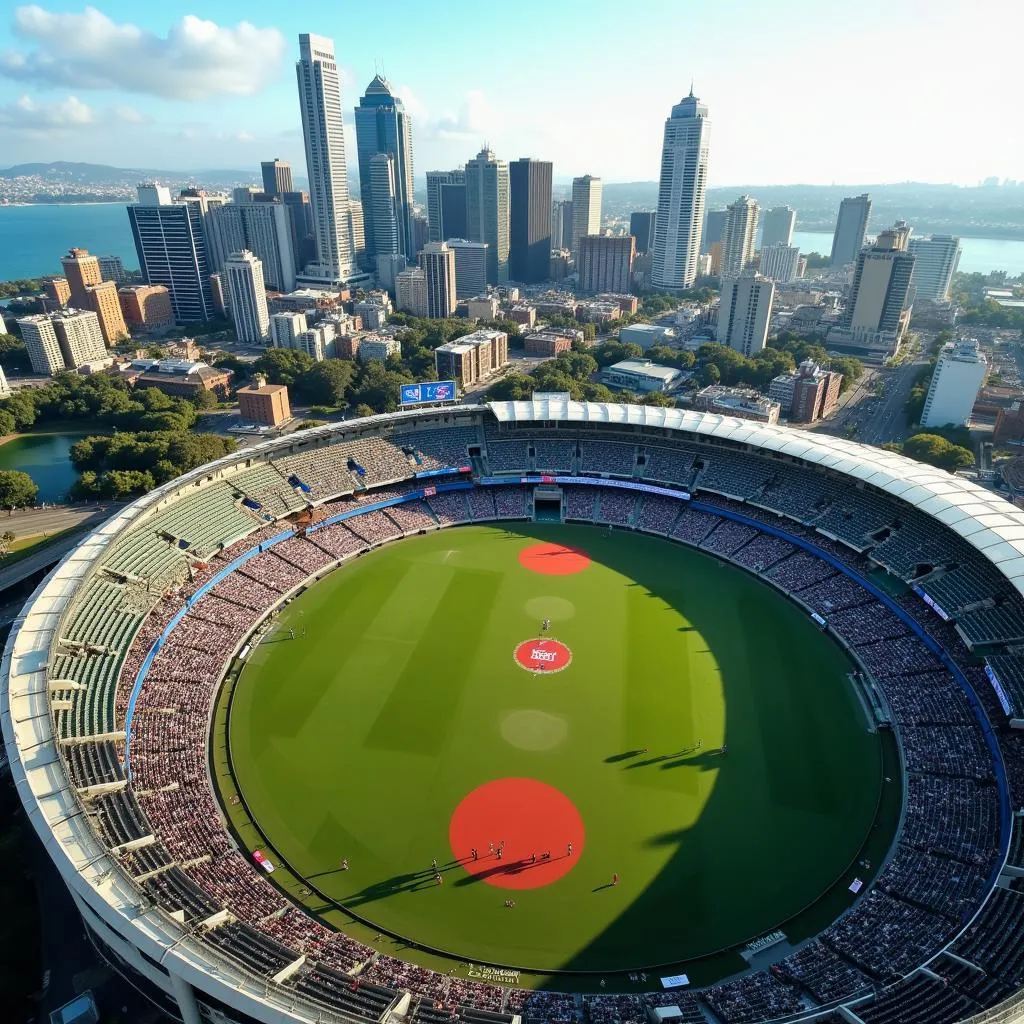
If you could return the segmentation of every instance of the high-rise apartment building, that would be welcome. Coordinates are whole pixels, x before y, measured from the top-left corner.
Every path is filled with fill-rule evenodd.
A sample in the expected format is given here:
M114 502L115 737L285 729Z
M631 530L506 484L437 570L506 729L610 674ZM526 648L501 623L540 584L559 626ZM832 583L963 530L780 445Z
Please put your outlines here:
M292 171L290 163L276 159L269 161L261 162L261 170L264 193L271 196L294 191Z
M449 171L427 171L426 176L427 210L429 233L429 241L440 241L452 237L461 237L466 234L465 224L461 231L455 229L454 223L450 228L445 224L442 209L442 187L447 186L462 186L463 219L465 215L465 193L466 177L464 169L459 168ZM453 192L452 201L457 197Z
M954 236L933 234L929 239L913 239L909 241L908 250L916 259L913 278L917 297L933 301L943 302L948 300L950 285L958 267L961 254L960 238Z
M711 254L712 246L717 244L720 246L724 239L725 231L728 215L728 209L707 210L703 231L700 250L702 254Z
M792 242L796 218L796 211L790 206L779 206L765 211L762 217L762 234L761 245L762 249L774 245L781 245L790 246Z
M748 268L735 277L723 279L717 325L716 337L719 343L730 347L746 356L751 356L765 347L771 315L775 284Z
M290 209L277 199L269 202L234 202L210 211L205 222L208 239L211 271L220 271L226 261L232 254L245 249L255 254L262 262L266 286L272 290L289 292L295 289L297 270L293 242L294 235Z
M487 288L488 258L489 246L485 243L453 238L448 240L447 244L454 254L456 281L456 295L458 299L468 299L485 293Z
M427 279L425 271L419 267L408 267L396 275L395 280L396 306L399 311L406 312L419 317L428 317L427 286Z
M630 214L630 233L636 240L636 251L638 255L648 252L653 240L656 217L656 213L652 211L637 211Z
M239 341L250 344L265 344L269 333L269 316L264 283L262 262L250 250L242 250L231 255L224 263L222 276L228 295L228 305Z
M304 312L282 312L271 315L269 319L269 337L272 346L277 348L296 349L300 347L298 339L308 328L307 318Z
M70 308L48 314L23 317L17 320L35 373L52 375L66 369L75 369L85 364L104 359L108 353L103 338L97 314L91 311Z
M300 58L296 67L316 248L316 261L304 270L307 277L330 282L343 282L354 273L354 251L349 230L348 207L349 198L339 73L335 58L333 39L309 34L299 36Z
M760 263L759 270L762 275L776 282L783 283L795 280L798 275L799 248L779 242L768 246L763 246L760 252Z
M355 262L360 266L365 266L368 261L365 240L365 219L361 200L350 199L348 206L348 213L350 236L352 240Z
M557 200L553 203L552 214L552 250L568 249L572 237L573 205L571 200Z
M704 216L710 130L707 107L695 97L691 88L690 94L674 106L665 124L652 264L651 281L655 288L690 288L696 276L702 226Z
M722 258L721 273L723 277L736 277L753 263L759 214L759 206L756 200L749 196L744 195L728 206L722 248Z
M894 349L901 341L910 317L909 295L915 262L915 256L906 250L909 232L904 226L898 225L879 234L874 245L857 252L853 281L844 312L842 326L857 344Z
M80 309L88 309L86 287L101 283L102 279L98 257L91 255L86 249L72 248L67 255L60 259L70 291L70 305Z
M399 253L411 260L415 252L412 223L413 207L413 155L411 121L400 98L396 97L388 80L380 75L375 75L355 109L355 120L361 199L363 204L365 241L368 253L376 255ZM378 201L375 182L380 180L373 158L381 154L389 155L391 162L392 210L388 211ZM379 239L377 225L378 209L384 218Z
M17 318L17 323L31 363L33 373L51 376L65 369L65 363L50 314L42 314Z
M439 209L441 240L453 237L465 237L468 231L467 208L467 186L463 183L447 183L441 185L439 189ZM433 232L431 227L428 234Z
M445 242L431 242L426 245L420 255L420 260L425 276L427 316L433 318L441 318L453 315L457 306L455 253Z
M580 290L585 293L627 293L632 284L632 276L635 257L635 238L631 235L619 236L584 235L578 241L577 267Z
M102 281L112 281L118 284L123 284L127 279L127 274L120 256L98 256L101 278Z
M847 197L842 200L839 208L831 252L831 265L835 268L841 268L855 261L864 244L872 203L869 195L865 193L855 197Z
M44 303L47 312L66 306L69 302L71 293L69 284L66 278L56 277L44 280L44 289L46 296Z
M312 211L308 193L303 191L292 191L279 194L282 204L288 208L290 215L290 227L292 234L292 248L295 258L296 272L298 273L316 258L316 247Z
M524 283L539 283L548 279L551 247L552 183L553 166L551 162L522 158L509 164L510 192L510 236L509 275L511 279Z
M944 346L935 366L924 405L921 421L921 427L942 427L950 424L961 425L968 423L978 393L985 379L988 369L987 357L980 350L978 341L972 338L961 338Z
M96 313L103 338L107 345L115 345L127 339L128 332L118 296L118 285L113 281L104 281L98 284L86 287L86 309Z
M206 321L215 316L209 280L211 269L209 265L204 223L205 215L202 203L180 201L172 202L168 190L160 186L139 186L139 203L128 206L128 212L143 279L147 284L164 286L168 289L175 321L180 325Z
M468 236L470 240L488 243L487 258L488 262L487 279L490 284L505 284L508 280L509 233L509 178L508 163L498 159L492 151L485 149L466 164Z
M596 235L601 232L603 184L601 179L588 174L572 179L572 205L573 211L572 234L565 246L576 252L580 238L585 235Z

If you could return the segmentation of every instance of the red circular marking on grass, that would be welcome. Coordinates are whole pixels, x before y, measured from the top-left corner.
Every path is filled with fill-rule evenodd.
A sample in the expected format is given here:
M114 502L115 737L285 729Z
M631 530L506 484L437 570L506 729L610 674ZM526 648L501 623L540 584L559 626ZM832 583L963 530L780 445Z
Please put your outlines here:
M584 848L585 832L582 818L572 801L558 789L534 779L513 777L493 781L477 787L463 799L453 813L449 827L449 840L453 856L469 874L490 885L501 888L525 890L549 885L566 875L576 864ZM504 846L500 858L493 852L502 842ZM477 849L478 859L473 861L471 851Z
M531 672L544 673L558 672L568 667L572 659L571 649L559 641L548 638L532 638L517 645L514 652L514 658L521 667Z
M519 553L519 562L525 568L541 574L552 575L566 575L580 572L590 565L591 559L583 550L554 543L539 543L524 549Z

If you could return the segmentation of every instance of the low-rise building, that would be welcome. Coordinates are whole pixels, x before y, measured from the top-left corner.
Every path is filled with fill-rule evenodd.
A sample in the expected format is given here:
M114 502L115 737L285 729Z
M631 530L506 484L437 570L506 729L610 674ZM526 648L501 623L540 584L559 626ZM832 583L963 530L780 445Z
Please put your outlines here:
M527 335L524 340L524 347L527 355L542 356L546 358L555 358L562 352L571 351L576 336L582 341L583 332L568 329L549 327Z
M153 359L136 359L130 364L133 371L142 371L134 380L136 387L154 387L170 396L190 398L202 391L210 391L222 400L227 398L231 375L230 371L209 366L206 362L172 359L159 360Z
M829 416L838 405L843 375L835 371L822 370L813 360L808 359L801 363L796 372L778 375L769 383L769 398L778 402L783 413L795 422L812 423Z
M508 319L518 324L531 328L535 326L537 318L537 312L535 306L524 304L518 304L513 306L507 315Z
M535 300L534 304L538 316L542 318L556 316L560 317L575 318L578 302L573 298L568 296L550 297L542 297Z
M361 363L371 360L385 362L392 355L401 355L401 343L395 337L377 333L366 333L359 338L357 350L357 357Z
M435 348L435 366L438 378L455 380L458 386L463 389L492 375L508 362L508 340L506 332L494 330L479 330Z
M500 305L498 297L494 295L471 297L467 303L468 318L475 319L493 320L497 318Z
M292 418L287 386L268 384L264 376L258 373L254 378L253 383L238 389L236 393L242 417L251 422L274 427L280 426Z
M717 385L712 385L702 389L693 397L693 405L695 409L773 425L778 422L780 411L780 403L755 391Z
M378 330L384 326L393 310L393 306L389 295L385 292L376 291L371 293L364 298L356 302L353 307L353 314L361 319L363 330Z
M601 375L602 382L611 388L641 393L658 392L667 392L678 386L686 377L685 373L677 368L655 363L645 359L627 359L614 364L606 368Z
M606 324L620 319L622 314L620 307L615 303L585 300L578 304L576 312L576 319L583 323Z
M396 305L398 310L419 317L424 317L428 316L427 283L425 271L419 267L409 267L397 274L395 279Z
M644 351L655 345L671 344L677 339L673 328L653 324L639 323L620 328L619 339L622 343L632 343L639 344Z
M639 302L637 296L631 294L621 293L609 293L605 292L596 296L597 301L617 304L624 315L632 315L637 314Z
M296 311L303 312L314 310L326 310L335 308L348 299L347 289L308 287L303 287L290 292L275 295L269 302L269 313Z

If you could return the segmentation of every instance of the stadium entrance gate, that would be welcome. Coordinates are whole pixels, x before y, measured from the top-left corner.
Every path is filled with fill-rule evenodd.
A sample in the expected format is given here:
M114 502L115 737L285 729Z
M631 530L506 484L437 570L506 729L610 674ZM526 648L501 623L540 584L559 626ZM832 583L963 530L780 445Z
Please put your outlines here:
M563 492L560 487L545 484L536 486L534 493L535 522L563 522L562 507Z

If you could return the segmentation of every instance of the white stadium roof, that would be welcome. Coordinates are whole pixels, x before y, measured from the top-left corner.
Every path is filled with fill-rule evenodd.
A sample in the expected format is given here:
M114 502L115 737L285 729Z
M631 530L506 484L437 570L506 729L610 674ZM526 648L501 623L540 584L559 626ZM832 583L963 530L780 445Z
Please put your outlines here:
M674 430L747 445L814 464L854 478L899 498L946 525L980 551L1024 594L1024 513L1000 496L968 480L895 453L824 434L697 411L618 403L578 402L561 398L544 398L539 400L495 402L489 406L500 422L587 422L610 426L621 425Z

